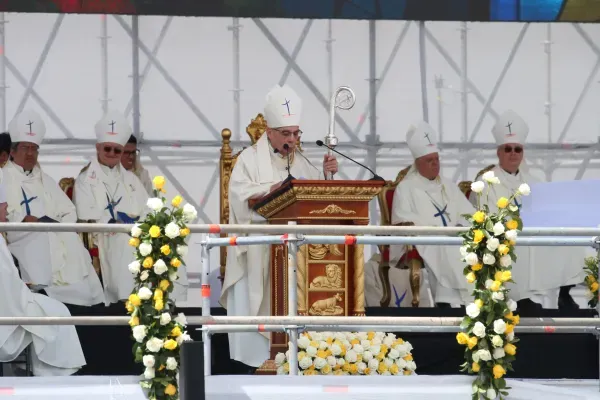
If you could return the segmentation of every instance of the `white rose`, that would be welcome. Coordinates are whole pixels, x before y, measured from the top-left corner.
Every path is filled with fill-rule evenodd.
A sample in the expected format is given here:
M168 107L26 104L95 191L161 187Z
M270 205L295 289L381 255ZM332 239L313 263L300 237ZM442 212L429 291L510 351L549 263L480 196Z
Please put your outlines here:
M306 349L306 351L307 355L311 357L315 357L317 353L317 348L314 347L309 345Z
M142 235L142 230L140 229L138 223L131 228L131 236L135 238L137 238Z
M474 354L477 354L479 359L479 360L486 361L490 361L491 359L491 355L489 351L487 350L479 350Z
M501 319L496 319L493 324L494 328L493 327L495 333L499 334L503 334L506 330L506 323Z
M395 349L390 349L389 352L388 357L393 360L394 360L400 357L400 353ZM364 359L364 354L363 357Z
M511 265L512 263L512 259L508 254L503 256L502 256L499 261L501 266L505 268Z
M497 222L493 227L493 230L494 236L499 236L505 232L505 230L504 226L501 222Z
M466 308L466 312L468 316L472 318L476 318L480 313L480 309L479 308L475 303L470 303Z
M342 358L338 358L337 361L337 365L341 366L345 365L345 360Z
M162 200L159 198L149 198L147 201L147 207L154 211L158 211L162 209L164 204Z
M375 337L375 338L371 340L371 344L374 345L381 345L382 343L381 339L379 337Z
M185 313L179 313L175 319L174 320L175 322L184 327L188 326L187 325L187 320L184 314Z
M493 183L495 176L494 171L488 171L482 175L482 179L487 182L489 183Z
M477 255L478 254L470 252L472 253L468 253L465 257L465 262L469 265L471 266L477 264L479 260Z
M160 325L164 326L171 322L171 317L169 313L165 312L160 315Z
M322 341L320 342L319 343L319 350L326 350L328 346L327 342L323 341Z
M503 358L505 355L504 349L502 348L495 348L493 351L493 358L497 360Z
M184 245L178 245L176 249L178 255L182 256L180 257L185 257L188 253L188 246Z
M390 367L394 364L394 361L391 359L386 357L383 361L385 365L389 368Z
M146 368L144 372L144 378L150 380L148 379L153 379L155 376L155 372L154 368Z
M514 339L514 332L511 332L506 335L506 338L508 342L512 342Z
M178 279L178 275L177 275L176 271L173 271L168 274L169 280L173 282L177 280Z
M383 344L387 346L388 347L392 346L396 338L388 336L383 340Z
M153 368L155 365L155 357L152 355L144 355L143 358L143 365L147 368Z
M275 362L278 367L283 365L285 362L286 358L284 354L282 353L278 353L275 358Z
M524 183L520 185L518 189L519 194L520 194L524 196L528 196L531 192L531 190L528 184Z
M161 350L162 346L163 348L164 341L158 338L154 337L151 337L146 343L146 349L151 352L155 353Z
M505 236L507 240L516 240L517 236L518 236L518 232L515 230L509 230L505 232Z
M178 364L175 358L173 357L168 357L166 361L166 368L169 370L174 370L177 368Z
M403 357L407 355L408 354L410 350L408 347L406 341L405 343L399 344L394 347L395 350L398 351L399 355L399 357ZM373 349L370 351L373 351L373 354L379 354L379 352L374 352Z
M487 249L493 252L498 248L499 244L500 244L498 239L496 238L490 238L487 242L487 246L486 244Z
M471 191L475 193L481 193L483 190L485 185L484 182L480 181L476 181L471 184Z
M176 340L179 346L180 345L184 342L192 340L188 333L183 333L183 334L177 337Z
M494 281L492 279L488 279L485 281L485 285L486 289L490 289L492 284L493 284Z
M413 347L411 343L407 341L406 342L405 340L404 345L409 353L411 351L413 350Z
M190 204L185 204L183 208L183 215L186 222L190 222L196 219L197 217L197 212L195 208L195 207Z
M313 363L312 364L312 359L309 357L305 357L300 360L299 363L299 367L304 370L311 367Z
M364 374L365 370L366 370L367 366L364 362L360 362L358 363L357 364L357 369L359 374Z
M516 311L517 307L517 303L513 300L512 299L508 299L506 303L507 306L510 311L512 312Z
M357 353L352 350L348 350L346 353L345 360L350 363L353 363L357 361Z
M345 334L342 332L336 332L334 335L334 339L337 340L341 341L345 340Z
M149 276L149 272L146 270L144 270L140 275L140 280L143 281L147 280Z
M492 265L494 264L496 260L494 256L488 253L485 253L483 257L483 263L487 265Z
M367 340L368 338L368 333L366 332L358 332L357 335L359 339L361 342ZM362 343L361 344L362 346Z
M586 289L585 292L585 297L588 301L593 299L595 296L595 294L588 289Z
M492 338L492 343L494 347L499 347L503 346L503 342L502 338L498 335L494 335Z
M145 243L141 243L138 248L141 255L145 257L145 256L149 255L152 251L152 245L148 243L144 242Z
M286 375L286 373L283 367L282 366L277 368L276 373L278 375ZM299 373L300 375L300 372Z
M373 359L368 362L368 364L369 368L375 370L379 367L379 361L377 359Z
M341 353L341 348L339 345L335 344L333 344L330 349L333 356L339 356Z
M480 321L476 322L473 328L473 334L478 337L481 338L485 337L486 333L485 328L485 324L484 326Z
M326 359L327 363L332 367L335 367L337 363L336 358L332 356L328 356Z
M141 268L140 262L136 260L136 261L131 262L128 266L130 272L137 275L140 271L140 266Z
M468 251L468 246L461 246L459 250L462 257L465 258L469 252Z
M168 268L162 259L158 259L154 264L154 271L157 275L161 275L165 272L168 271Z
M165 235L170 238L173 239L179 236L180 234L180 229L178 225L172 222L165 227Z
M325 366L327 365L327 361L323 358L319 357L314 358L314 362L315 368L320 370L321 369Z
M361 340L361 343L360 343L363 348L363 349L367 349L370 348L371 344L369 340Z
M489 388L486 393L487 398L490 400L495 400L497 396L497 395L496 391L492 388Z
M363 354L364 352L364 348L359 344L357 344L353 346L352 350L356 352L358 354Z
M363 353L363 360L367 362L373 359L373 353L370 351L368 350Z
M381 345L374 345L369 348L369 350L370 352L375 355L380 353L381 349ZM397 345L396 350L398 347Z
M492 295L492 300L497 302L500 301L504 300L504 296L503 292L499 292L494 292Z
M138 292L138 297L142 300L147 300L151 298L152 296L152 291L148 288L144 286L145 287L141 287Z

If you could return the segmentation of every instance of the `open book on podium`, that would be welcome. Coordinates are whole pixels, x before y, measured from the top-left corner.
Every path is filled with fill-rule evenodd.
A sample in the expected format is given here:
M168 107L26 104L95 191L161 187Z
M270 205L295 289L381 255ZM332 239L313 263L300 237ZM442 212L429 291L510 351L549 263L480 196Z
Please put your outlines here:
M249 200L249 206L267 220L269 224L286 224L290 221L294 221L299 225L369 225L369 202L379 194L385 182L370 180L294 180L288 182L259 199ZM324 316L365 316L364 283L364 253L363 246L354 244L338 245L312 245L300 245L297 256L297 305L298 315ZM271 245L270 267L271 281L271 316L284 316L288 314L287 247L283 244ZM261 374L276 374L276 367L273 360L278 352L286 353L288 340L285 333L272 333L270 359L256 373Z

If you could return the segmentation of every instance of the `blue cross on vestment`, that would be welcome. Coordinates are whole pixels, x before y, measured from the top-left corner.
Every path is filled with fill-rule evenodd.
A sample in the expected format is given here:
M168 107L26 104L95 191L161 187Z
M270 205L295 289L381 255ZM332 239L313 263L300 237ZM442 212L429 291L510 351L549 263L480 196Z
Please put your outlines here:
M290 101L286 99L285 98L285 103L282 104L282 105L287 107L287 111L288 115L292 115L290 113L289 105Z
M27 216L31 215L31 212L29 204L30 203L34 200L37 199L37 196L34 196L30 198L27 198L27 196L23 188L22 189L23 201L21 201L20 206L25 205L26 213Z
M104 209L107 210L108 210L113 220L116 220L114 212L114 207L115 207L119 204L122 199L122 197L119 198L116 202L111 200L108 195L107 193L106 195L107 201L108 203L106 208Z
M435 215L434 213L434 217L439 217L442 219L442 223L444 227L448 226L447 223L446 218L447 214L446 209L447 209L447 205L444 206L443 209L440 209L437 205L432 202L433 206L435 207L438 212Z
M134 218L131 217L125 213L118 211L117 214L118 220L123 222L125 224L132 224L138 221L140 217L139 216Z
M394 289L395 301L395 305L398 307L400 307L401 303L405 297L407 292L407 290L401 295L403 296L398 296L398 293L395 287L395 286L392 285L393 291Z

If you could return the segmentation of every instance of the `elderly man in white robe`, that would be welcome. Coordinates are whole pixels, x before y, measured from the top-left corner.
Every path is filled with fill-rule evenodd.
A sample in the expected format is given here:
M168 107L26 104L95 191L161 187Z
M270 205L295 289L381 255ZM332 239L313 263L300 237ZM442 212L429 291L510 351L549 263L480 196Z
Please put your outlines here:
M74 326L62 325L53 326L47 325L14 326L0 325L0 363L13 361L30 345L30 350L33 374L37 376L65 376L74 374L86 363L76 330ZM32 293L26 285L20 278L3 236L0 235L0 292L0 308L2 317L71 317L70 312L63 303L41 294ZM0 222L7 222L7 201L5 187L0 184Z
M530 247L517 245L516 250L517 260L512 268L514 284L509 285L511 290L510 297L517 301L521 310L527 309L533 311L543 308L570 310L579 308L569 293L570 286L582 282L583 274L580 261L585 257L585 249L576 247ZM523 182L530 185L543 181L530 173L524 160L525 143L530 129L524 119L512 110L508 110L501 115L491 130L498 146L497 150L498 164L491 170L500 180L500 185L493 185L490 191L488 201L492 211L497 211L496 201L502 197L509 198ZM475 204L477 196L473 192L470 196L471 203ZM518 207L522 206L516 198L513 203ZM475 180L481 179L478 175Z
M302 108L302 101L292 88L286 85L273 88L267 96L264 112L268 128L254 146L246 149L239 155L231 176L229 186L230 224L265 224L266 220L249 208L248 199L260 197L279 187L289 174L298 179L324 179L327 172L336 173L338 168L336 158L325 154L321 171L315 166L296 149L296 144L302 134L300 129ZM230 316L270 315L270 246L238 246L228 248L226 269L220 301ZM259 333L229 333L230 357L250 367L250 371L258 367L269 358L269 334ZM288 155L290 160L290 171L286 168Z
M121 158L124 147L131 135L131 129L126 119L119 112L109 111L95 126L97 139L96 150L97 154L78 176L74 187L73 198L80 220L102 223L134 223L145 216L148 195L140 180L132 173L121 167ZM134 286L133 274L126 267L135 259L133 250L128 244L128 233L98 233L93 236L98 249L106 305L127 299Z
M7 232L9 249L18 261L22 277L26 282L44 286L47 295L64 303L82 306L90 306L103 303L104 295L100 281L93 267L90 255L83 245L80 236L73 232ZM3 168L2 181L8 193L8 218L9 222L60 223L75 223L77 219L75 207L71 201L52 178L43 172L38 162L38 151L46 130L44 122L36 112L28 110L17 114L8 126L12 142L11 159Z
M398 185L395 191L391 214L391 224L396 225L411 223L417 226L464 226L468 224L461 215L474 213L475 209L456 185L440 175L440 164L437 143L437 135L433 128L425 122L421 122L415 126L411 126L406 137L407 144L415 160L406 176ZM415 247L423 259L428 273L428 277L434 301L439 308L460 307L472 300L472 288L466 281L463 274L464 266L457 246L419 245ZM390 247L390 265L395 266L406 251L406 246L394 245Z

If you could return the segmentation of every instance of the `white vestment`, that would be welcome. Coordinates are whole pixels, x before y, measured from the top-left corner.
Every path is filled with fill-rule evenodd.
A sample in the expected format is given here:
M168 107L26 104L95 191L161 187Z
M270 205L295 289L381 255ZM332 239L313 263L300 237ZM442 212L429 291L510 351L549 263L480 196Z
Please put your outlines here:
M404 222L412 222L417 226L444 226L469 225L460 215L475 213L474 208L457 186L443 177L439 177L434 180L429 180L420 175L413 164L405 178L397 186L394 195L391 220L392 225ZM459 246L419 245L415 246L429 271L429 279L433 297L436 303L448 303L454 306L464 305L472 300L472 285L468 284L462 272L466 265L461 259ZM390 265L395 265L406 251L405 245L391 245L390 250Z
M16 326L0 325L0 362L9 362L15 360L24 350L27 346L32 345L31 357L33 373L37 376L63 376L73 374L86 364L83 353L76 330L74 326L62 325L52 326L46 325ZM18 272L3 238L0 234L0 269L2 278L0 282L0 308L2 317L71 317L70 313L64 304L47 296L32 293L18 276Z
M230 316L245 316L270 315L270 246L266 245L228 247L226 269L220 302ZM267 194L271 186L284 180L288 176L286 158L274 153L265 133L255 145L244 150L239 156L232 172L229 185L229 224L265 224L267 221L248 207L248 200L253 197ZM230 358L254 367L258 367L269 358L269 334L253 333L229 333ZM298 179L323 179L323 173L299 154L295 154L290 169L293 176Z
M529 299L540 304L545 308L558 308L558 296L560 287L568 285L581 283L585 275L581 266L583 260L586 256L586 249L582 247L557 247L519 246L517 238L516 252L517 260L512 266L512 276L516 284L509 284L510 292L509 297L515 300ZM493 212L497 211L496 202L501 197L509 198L518 188L522 183L533 184L543 181L525 170L519 171L516 175L508 173L497 165L493 171L500 181L500 185L493 185L486 200L486 189L481 197L481 201L488 204ZM470 196L471 202L475 204L477 197L473 192ZM515 204L519 206L521 199L517 199Z
M104 299L101 283L93 267L89 253L85 248L78 234L73 232L7 232L9 249L19 262L22 278L25 282L48 286L45 290L49 296L64 303L82 306L89 306L102 303ZM8 214L8 222L20 222L28 215L39 218L48 217L60 223L75 223L77 219L75 207L71 201L52 178L43 172L37 164L28 175L20 166L9 161L3 169L3 183L7 191Z

